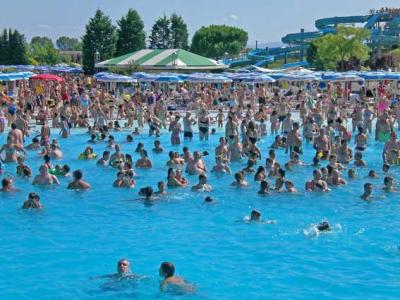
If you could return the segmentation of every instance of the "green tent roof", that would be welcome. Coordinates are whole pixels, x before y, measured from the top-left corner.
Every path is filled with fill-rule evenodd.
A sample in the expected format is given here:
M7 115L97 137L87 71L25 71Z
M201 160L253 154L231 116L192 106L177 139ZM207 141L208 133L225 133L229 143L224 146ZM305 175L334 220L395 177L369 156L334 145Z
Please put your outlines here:
M181 49L144 49L138 51L104 61L96 64L96 68L106 68L110 67L121 68L126 68L133 65L136 65L143 69L152 70L207 70L224 69L228 67L213 60Z

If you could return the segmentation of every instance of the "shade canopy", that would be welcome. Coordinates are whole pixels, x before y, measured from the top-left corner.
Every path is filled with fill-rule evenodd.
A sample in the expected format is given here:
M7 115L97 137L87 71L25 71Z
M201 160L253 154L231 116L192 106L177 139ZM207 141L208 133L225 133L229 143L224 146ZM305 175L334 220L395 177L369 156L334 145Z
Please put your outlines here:
M23 80L28 79L34 75L34 73L30 72L14 72L12 73L0 73L0 81L12 81Z
M35 80L50 81L63 82L64 80L63 78L56 75L50 74L39 74L30 78L31 80Z
M145 70L202 70L218 70L227 68L227 66L216 61L181 49L144 49L138 51L114 58L101 62L96 64L96 68L119 68L123 69L135 66Z
M102 82L107 82L124 83L128 83L137 82L137 80L131 77L118 74L111 73L105 72L102 72L95 74L94 77L97 81Z

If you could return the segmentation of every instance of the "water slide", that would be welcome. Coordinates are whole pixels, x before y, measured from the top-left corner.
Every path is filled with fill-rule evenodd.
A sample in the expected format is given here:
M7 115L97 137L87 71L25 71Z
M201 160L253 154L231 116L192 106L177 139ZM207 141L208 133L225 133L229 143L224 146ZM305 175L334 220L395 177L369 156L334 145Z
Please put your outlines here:
M238 59L223 60L223 62L232 67L250 65L263 66L276 60L287 58L303 58L310 42L314 39L336 31L336 26L340 25L362 23L366 29L371 30L371 38L369 42L372 46L381 45L390 46L394 44L400 44L400 16L393 17L386 13L377 13L372 15L356 16L332 17L315 20L315 26L319 31L308 32L290 33L284 36L281 40L287 46L261 49L253 49L245 56ZM294 63L286 64L282 67L305 66L307 62L300 61ZM386 27L382 29L375 26L380 22L386 22Z

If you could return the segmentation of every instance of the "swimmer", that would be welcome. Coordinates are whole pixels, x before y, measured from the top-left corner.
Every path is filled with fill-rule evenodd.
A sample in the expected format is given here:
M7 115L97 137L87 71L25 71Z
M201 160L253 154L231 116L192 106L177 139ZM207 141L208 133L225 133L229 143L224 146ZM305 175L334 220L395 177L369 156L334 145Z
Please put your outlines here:
M316 228L318 231L319 232L330 231L331 229L331 228L328 222L326 221L324 221L320 223L316 226Z
M153 188L151 186L147 186L145 187L140 189L139 194L139 195L144 197L143 201L144 200L147 201L154 200L153 195Z
M39 150L41 146L40 143L39 139L35 137L35 138L32 139L32 143L26 146L25 149L28 150Z
M90 140L87 141L88 143L95 144L97 143L97 139L96 141L97 137L96 134L91 134L91 136Z
M165 183L164 181L159 181L157 185L158 189L159 190L154 193L156 195L163 195L167 194L166 190Z
M13 185L13 179L11 178L3 178L1 184L2 184L2 188L0 190L2 192L18 192L21 190L16 188Z
M135 127L133 133L132 131L132 135L139 135L140 134L139 129L138 127Z
M136 275L131 272L130 266L130 262L127 259L123 258L125 259L120 259L117 264L117 272L113 274L110 274L99 276L94 277L93 279L103 278L118 279L118 280L125 279L131 279L140 278L141 276Z
M152 163L150 159L148 157L147 151L145 150L143 150L140 152L141 158L137 160L135 165L137 168L148 169L152 168Z
M355 179L356 175L355 170L353 169L349 169L348 172L348 177L351 179Z
M375 179L379 177L377 175L375 171L376 170L370 170L368 174L368 177L371 178Z
M24 163L25 161L24 157L19 156L18 158L17 156L17 162L18 164L16 170L16 174L22 177L30 177L32 173L31 169L28 165Z
M44 164L39 167L39 175L37 175L34 179L32 183L34 185L44 185L42 186L48 185L52 185L57 184L55 185L61 184L56 176L49 173L49 169L47 165L45 164Z
M43 208L40 202L40 196L37 194L33 192L31 192L30 194L29 192L28 198L23 204L21 208L24 209L41 209Z
M83 178L83 174L81 170L75 170L72 175L73 177L73 181L68 184L67 189L80 190L86 190L91 188L90 184L86 182L81 178Z
M363 195L362 195L359 197L363 200L371 200L372 196L373 187L371 183L365 183L364 186L364 191Z
M322 221L324 222L321 222L317 225L313 225L310 229L306 230L304 230L304 234L309 237L313 237L317 236L321 233L325 233L331 231L331 227L329 223L326 221Z
M366 166L366 162L365 161L362 157L363 157L362 152L356 152L354 156L355 162L354 160L354 165L358 167L362 167Z
M180 292L188 292L192 293L195 292L195 287L192 285L186 282L186 280L180 277L175 276L175 267L173 263L171 262L163 262L160 266L159 271L159 275L164 278L163 279L160 284L160 287L161 291L167 291L169 287L173 288L177 292L177 288Z
M164 150L161 146L161 142L159 140L155 140L157 141L154 141L154 148L151 150L155 153L160 153L164 151Z
M263 195L267 195L271 193L269 191L270 185L266 180L262 180L260 183L260 191L259 189L258 194Z
M210 192L212 189L211 185L208 184L207 181L208 180L206 175L202 174L200 174L198 178L199 178L199 183L193 186L192 186L191 190L194 191L199 191Z
M211 196L207 196L204 200L204 202L209 203L210 203L214 202L214 200Z
M126 143L132 143L133 142L133 138L132 135L127 135L126 139Z
M89 160L92 159L96 158L97 156L94 152L92 147L86 147L84 151L84 152L79 155L79 159Z
M104 166L102 167L109 165L110 153L110 152L106 150L106 151L103 152L103 154L102 158L101 158L97 161L96 165L100 166Z
M392 176L385 176L384 179L384 187L382 189L387 192L391 192L396 191L396 189L393 185L393 180L394 180Z
M260 212L257 210L253 209L251 212L250 219L250 221L254 221L256 222L261 220L261 212Z
M221 157L219 156L217 157L216 158L216 164L211 171L211 172L221 174L231 174L231 170L227 164L225 163L228 162Z
M285 187L287 191L287 192L292 193L296 193L298 192L296 188L295 187L293 182L289 180L286 180L285 183Z
M234 174L235 181L231 183L231 186L242 187L246 187L248 186L248 182L246 181L244 176L242 172L238 172Z
M386 174L388 174L388 173L390 169L390 165L386 163L384 163L382 167L382 171Z

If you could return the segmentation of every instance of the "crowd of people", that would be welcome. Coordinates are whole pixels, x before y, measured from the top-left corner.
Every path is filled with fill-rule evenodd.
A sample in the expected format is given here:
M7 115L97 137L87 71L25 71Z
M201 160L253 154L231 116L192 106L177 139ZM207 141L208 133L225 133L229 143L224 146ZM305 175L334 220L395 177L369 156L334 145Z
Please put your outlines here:
M120 89L108 91L105 86L87 76L65 76L63 82L48 81L44 82L21 81L13 94L5 86L0 89L0 133L7 134L6 143L0 147L1 164L16 164L16 172L10 176L3 171L1 192L15 192L20 190L14 186L13 175L31 179L35 172L24 159L28 151L39 151L43 159L37 174L32 179L32 185L58 185L60 177L71 176L72 180L66 188L74 190L87 190L96 187L85 181L83 169L71 170L69 163L53 165L54 160L59 161L63 159L63 151L57 139L73 139L74 128L87 128L88 136L87 146L76 156L82 160L95 160L98 167L115 168L116 178L112 185L116 188L132 188L139 185L139 195L146 201L156 201L166 194L168 188L189 186L190 182L185 178L185 174L198 176L198 182L190 187L193 192L206 192L205 202L212 202L213 182L209 182L208 174L212 172L234 177L231 185L239 189L248 187L248 180L259 182L259 190L254 194L265 195L276 193L298 193L298 184L287 178L287 172L308 165L314 167L310 179L303 182L306 192L335 192L332 187L346 185L349 180L359 180L365 188L360 198L365 201L373 201L374 184L356 177L356 169L368 165L362 156L372 139L384 144L382 155L382 170L385 174L382 189L388 193L396 190L393 176L389 175L389 168L400 163L400 144L396 132L400 123L400 103L390 82L382 82L373 89L362 87L357 94L352 94L350 84L330 83L323 87L313 84L287 86L279 85L248 85L237 83L226 85L211 84L190 86L182 85L171 87L154 85L138 86L129 93ZM194 139L208 141L210 135L216 134L216 129L225 130L214 152L215 166L208 167L202 157L211 154L201 148L191 152L186 145L181 152L169 151L166 166L166 181L159 181L155 192L151 186L141 186L134 169L150 169L154 166L145 147L152 147L151 151L156 154L165 151L159 139L161 134L170 134L171 145L179 146L183 140L189 143ZM134 137L144 132L154 139L154 144L146 145L139 140L135 152L141 156L134 162L131 154L122 152L119 143L124 142L133 143ZM173 263L162 263L159 274L164 277L162 287L171 284L180 284L184 281L175 276ZM23 209L42 209L39 194L29 193L28 199L22 205ZM302 161L303 147L308 142L315 150L312 161ZM259 142L265 135L274 135L274 141L268 150L260 148ZM129 261L121 260L118 266L118 274L129 273ZM245 161L247 166L231 175L231 163ZM126 141L117 141L112 133L127 130ZM249 220L256 222L261 221L261 211L252 210ZM93 152L92 144L105 144L104 152L99 155ZM315 227L322 232L330 229L329 224L325 221ZM287 161L277 161L277 151L287 153ZM376 170L370 170L368 177L376 178ZM35 135L31 130L33 125L41 128ZM55 137L51 129L59 129L59 135Z

